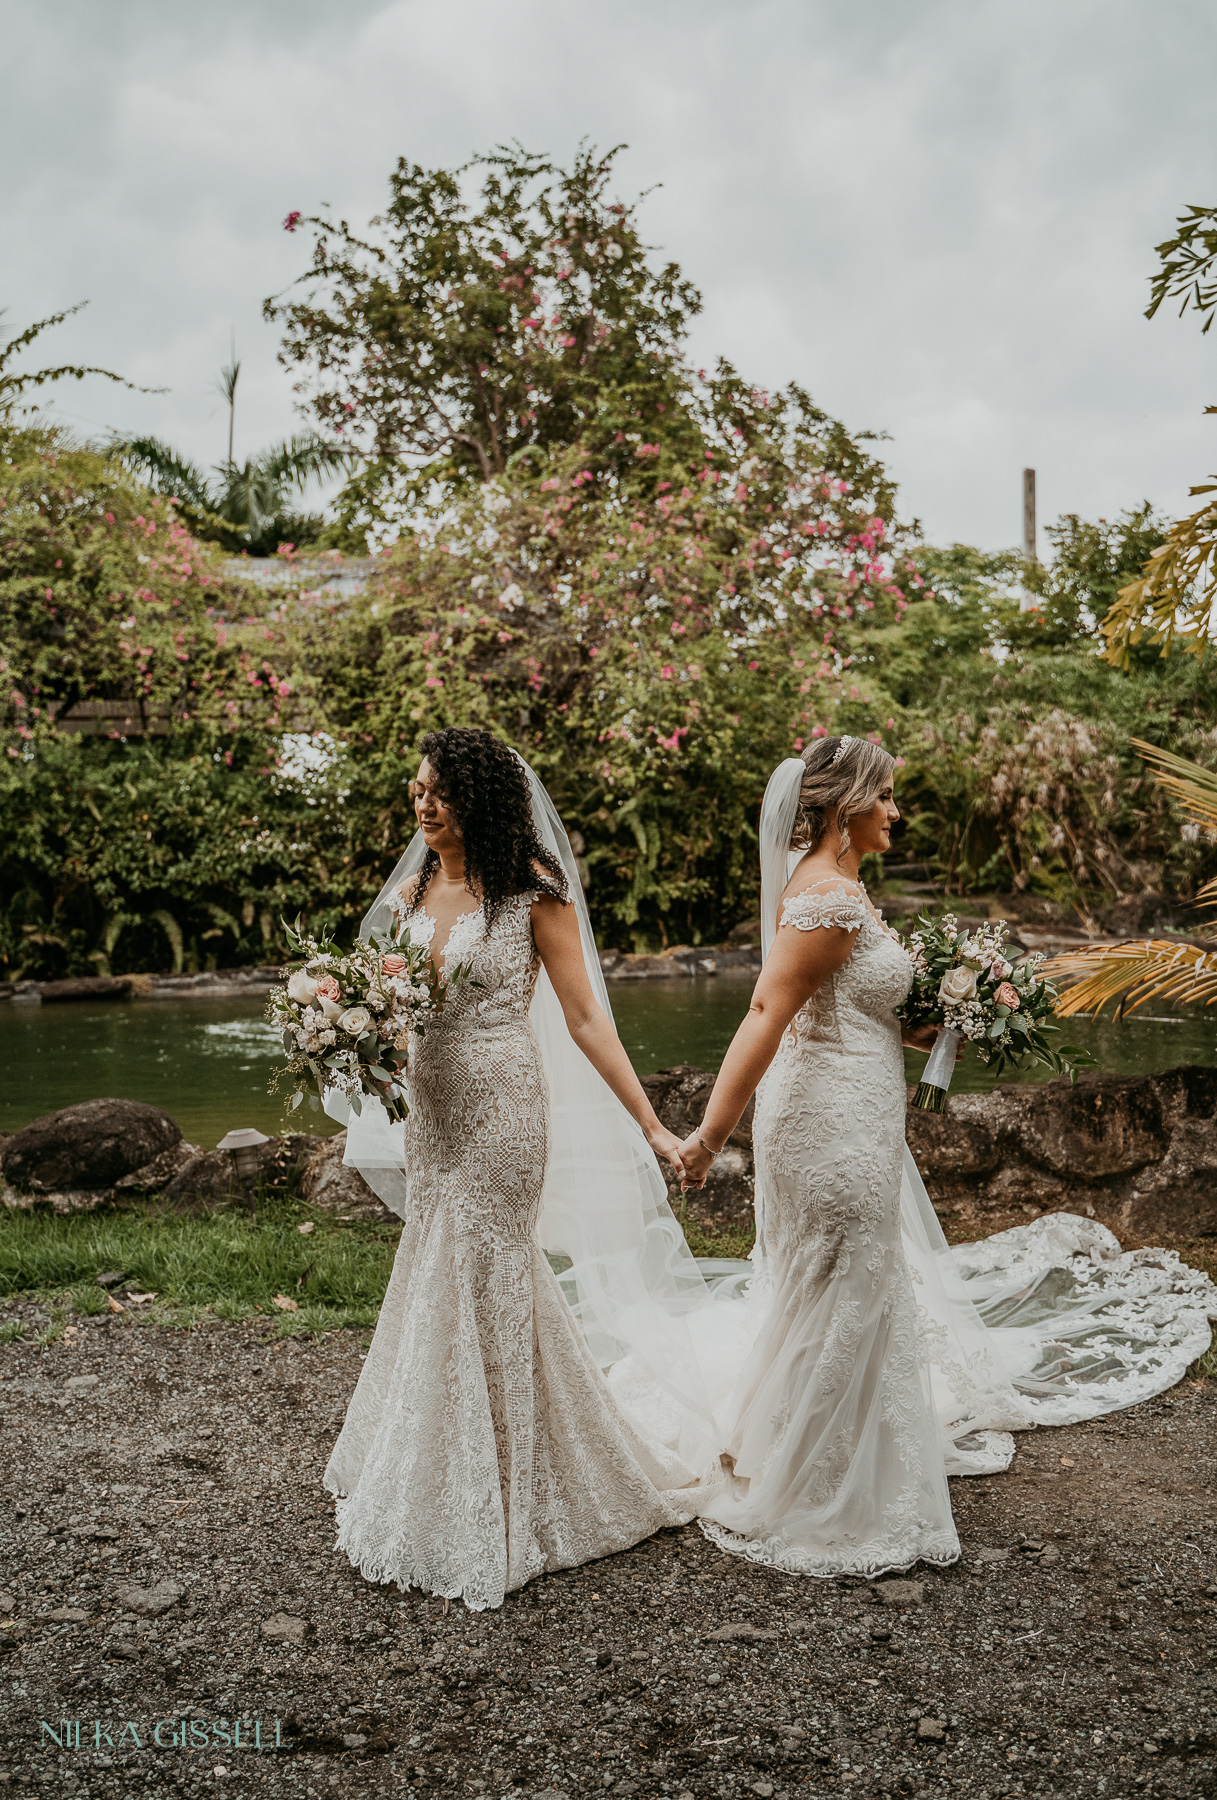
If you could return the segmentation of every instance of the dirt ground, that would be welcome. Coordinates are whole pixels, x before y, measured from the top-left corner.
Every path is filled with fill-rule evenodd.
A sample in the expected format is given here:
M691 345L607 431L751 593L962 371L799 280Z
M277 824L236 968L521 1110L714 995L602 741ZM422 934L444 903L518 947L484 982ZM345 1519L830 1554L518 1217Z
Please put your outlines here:
M1217 1796L1217 1668L1210 1617L1217 1600L1217 1382L1197 1382L1098 1424L1024 1434L1009 1474L952 1484L964 1558L947 1571L912 1570L912 1585L810 1580L778 1575L721 1554L694 1527L663 1533L623 1555L535 1583L489 1614L366 1583L333 1546L333 1508L320 1479L362 1356L357 1332L273 1341L256 1322L174 1330L109 1319L78 1321L74 1335L39 1349L35 1309L16 1305L30 1332L0 1349L0 1692L3 1702L0 1797L244 1794L271 1797L458 1795L785 1796Z

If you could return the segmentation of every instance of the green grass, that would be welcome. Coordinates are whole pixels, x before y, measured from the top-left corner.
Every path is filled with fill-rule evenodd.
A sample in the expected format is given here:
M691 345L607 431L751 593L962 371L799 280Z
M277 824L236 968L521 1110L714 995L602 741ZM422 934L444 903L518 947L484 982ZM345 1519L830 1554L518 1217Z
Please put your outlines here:
M700 1258L725 1258L748 1259L755 1240L755 1232L751 1227L717 1232L710 1228L704 1228L692 1219L680 1218L686 1239L694 1256Z
M0 1216L0 1299L19 1296L53 1309L52 1322L43 1340L55 1337L69 1315L99 1315L109 1311L109 1294L95 1280L100 1273L122 1271L121 1289L154 1293L157 1298L127 1311L141 1322L189 1326L205 1315L233 1321L264 1313L278 1336L320 1331L339 1326L374 1327L389 1275L401 1228L392 1221L356 1221L340 1224L295 1199L274 1196L260 1200L255 1214L227 1208L199 1217L185 1217L150 1202L62 1217L41 1208ZM298 1312L275 1307L276 1294L297 1300ZM11 1320L0 1325L6 1338L21 1334ZM297 1228L311 1218L316 1230L303 1236Z
M262 1316L271 1335L285 1337L351 1326L368 1332L375 1326L401 1231L391 1220L353 1220L341 1224L292 1197L270 1196L260 1199L254 1214L232 1207L186 1218L158 1204L135 1202L86 1214L58 1215L43 1207L0 1213L0 1306L6 1297L35 1302L51 1315L35 1340L41 1345L55 1341L73 1315L100 1315L109 1311L109 1297L95 1279L101 1272L122 1271L124 1288L157 1294L156 1300L127 1308L127 1316L141 1323L189 1327L208 1317L234 1321ZM755 1238L751 1228L716 1232L687 1217L680 1220L695 1257L747 1259ZM1210 1241L1181 1246L1184 1259L1217 1277L1217 1256ZM1190 1368L1185 1379L1217 1379L1217 1339ZM24 1321L0 1318L0 1345L25 1335ZM276 1294L297 1300L297 1312L275 1307ZM316 1230L303 1236L297 1228L312 1218Z

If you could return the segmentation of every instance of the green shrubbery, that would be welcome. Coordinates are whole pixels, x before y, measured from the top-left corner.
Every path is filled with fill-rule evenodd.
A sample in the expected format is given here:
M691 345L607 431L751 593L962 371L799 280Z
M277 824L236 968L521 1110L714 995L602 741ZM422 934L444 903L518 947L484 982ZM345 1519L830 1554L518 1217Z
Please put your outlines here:
M365 529L385 544L365 593L341 600L234 583L161 498L112 461L50 432L0 420L0 656L6 753L0 760L0 967L5 977L251 963L281 954L280 920L303 913L311 929L350 932L413 829L406 787L422 732L440 723L486 723L537 765L585 855L595 924L605 945L641 948L718 939L756 909L755 824L767 772L793 748L826 731L873 735L902 756L903 848L942 866L962 890L1026 888L1087 908L1152 885L1189 893L1212 851L1185 832L1127 744L1137 734L1214 763L1213 652L1181 662L1138 649L1122 673L1102 659L1101 618L1162 535L1146 508L1111 522L1060 521L1047 566L960 546L930 550L902 523L873 438L852 436L795 387L775 396L752 388L724 363L710 377L685 363L682 332L698 297L672 265L652 274L628 208L607 200L608 163L584 157L568 175L510 156L492 162L480 202L445 174L400 167L382 236L364 241L321 221L307 297L279 310L315 413L360 463L337 505L334 537L362 549ZM68 713L107 700L139 712L142 734L65 736Z

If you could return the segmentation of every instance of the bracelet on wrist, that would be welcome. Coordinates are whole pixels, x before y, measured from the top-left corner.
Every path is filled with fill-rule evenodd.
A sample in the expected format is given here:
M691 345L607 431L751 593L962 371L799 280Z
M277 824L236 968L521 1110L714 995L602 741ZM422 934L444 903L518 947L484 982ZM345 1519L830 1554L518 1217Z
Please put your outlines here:
M696 1135L697 1142L701 1148L705 1151L714 1159L722 1152L715 1150L705 1142L699 1131Z

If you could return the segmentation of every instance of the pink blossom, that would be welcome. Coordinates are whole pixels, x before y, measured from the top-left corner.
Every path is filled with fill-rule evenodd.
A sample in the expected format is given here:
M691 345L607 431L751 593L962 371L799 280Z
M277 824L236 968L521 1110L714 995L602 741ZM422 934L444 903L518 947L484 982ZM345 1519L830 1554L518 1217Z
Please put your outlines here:
M672 666L666 665L660 669L660 678L666 680L673 679L675 671Z
M444 684L443 679L432 675L426 678L425 684L427 688L432 689L441 688Z
M341 989L336 978L328 973L320 977L316 984L317 997L329 1000L334 1003L338 1002L341 998Z
M400 975L406 967L406 962L404 956L397 954L390 954L382 959L381 967L384 974L389 977Z
M1008 1006L1012 1012L1020 1009L1021 1003L1019 995L1013 985L1007 981L1003 981L996 991L995 997L998 1003Z
M301 221L302 217L302 213L298 210L293 210L288 213L283 222L283 229L289 233L293 233Z

